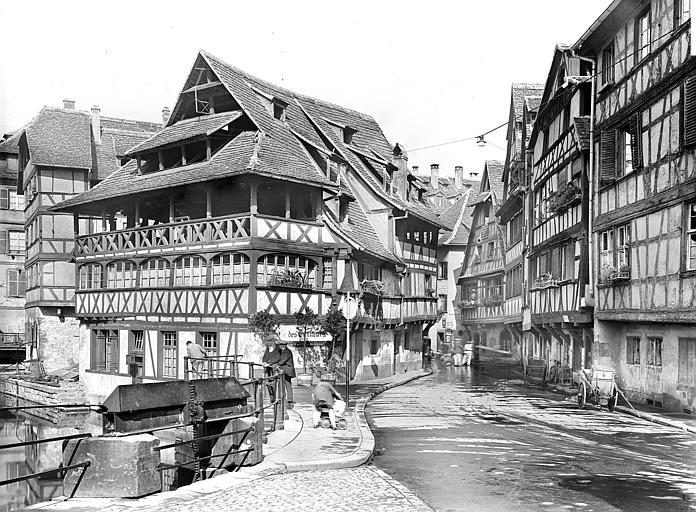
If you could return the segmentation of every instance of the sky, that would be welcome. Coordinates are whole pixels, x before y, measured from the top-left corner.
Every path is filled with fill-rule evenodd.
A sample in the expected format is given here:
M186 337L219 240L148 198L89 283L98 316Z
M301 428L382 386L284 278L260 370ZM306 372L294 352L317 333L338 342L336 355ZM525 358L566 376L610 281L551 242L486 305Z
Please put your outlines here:
M401 143L409 152L409 164L429 172L430 164L439 163L441 176L452 176L455 165L463 165L466 172L481 172L486 159L505 159L505 128L486 136L487 144L481 148L472 140L422 150L418 148L474 137L508 121L511 82L545 82L556 43L573 44L609 4L610 0L377 1L373 0L327 1L170 1L166 2L121 0L117 2L29 1L0 3L5 49L0 55L0 134L14 130L30 120L44 105L61 106L64 98L72 99L81 111L99 104L102 115L160 122L162 106L173 106L198 50L204 49L228 63L275 84L374 116L391 143Z

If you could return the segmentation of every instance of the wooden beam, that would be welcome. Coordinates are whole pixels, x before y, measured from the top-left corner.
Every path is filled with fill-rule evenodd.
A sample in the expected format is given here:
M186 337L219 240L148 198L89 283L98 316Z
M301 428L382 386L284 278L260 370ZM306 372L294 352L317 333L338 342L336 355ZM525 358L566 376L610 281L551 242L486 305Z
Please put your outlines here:
M203 84L197 85L189 88L183 91L183 93L191 93L196 91L200 91L204 90L209 89L223 85L221 81L213 81L215 82L210 82Z

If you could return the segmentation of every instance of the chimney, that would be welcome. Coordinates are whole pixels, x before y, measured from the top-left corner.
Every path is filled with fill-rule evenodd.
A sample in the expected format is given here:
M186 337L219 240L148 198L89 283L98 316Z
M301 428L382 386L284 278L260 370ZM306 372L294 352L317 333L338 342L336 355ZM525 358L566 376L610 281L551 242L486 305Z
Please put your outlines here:
M168 106L164 106L162 110L162 128L164 128L167 124L169 120L171 113L170 109Z
M393 175L393 185L399 198L403 200L408 200L407 193L408 195L408 176L409 172L408 165L408 157L406 151L397 143L393 150L393 164L397 167L397 171Z
M469 178L472 180L478 180L478 177L479 173L474 171L473 171L469 173Z
M462 188L463 184L463 166L455 166L455 187L458 191Z
M75 100L65 99L63 101L63 108L66 109L74 110L75 108Z
M100 111L100 107L97 105L93 105L91 109L91 125L94 139L96 144L101 144L101 130Z
M431 164L431 176L430 183L432 188L437 189L439 188L439 164Z

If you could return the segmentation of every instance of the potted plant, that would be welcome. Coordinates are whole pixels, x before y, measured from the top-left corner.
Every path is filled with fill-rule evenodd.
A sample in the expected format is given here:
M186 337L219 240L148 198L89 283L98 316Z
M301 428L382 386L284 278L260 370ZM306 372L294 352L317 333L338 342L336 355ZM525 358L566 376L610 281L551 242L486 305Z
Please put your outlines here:
M319 331L319 315L313 312L312 308L305 308L295 313L295 317L297 329L298 344L302 347L303 365L303 372L297 375L297 383L301 385L306 384L312 384L313 377L313 373L308 371L307 359L314 356L313 351L308 351L308 336L315 334ZM310 369L314 363L310 362Z
M268 286L274 287L297 288L310 288L311 286L305 274L295 269L291 269L289 270L280 268L273 271L270 275L268 281Z
M386 285L383 281L379 280L373 280L363 279L360 284L363 293L367 293L375 295L383 295L386 290Z
M426 287L424 291L426 296L429 297L435 297L436 290L432 287Z

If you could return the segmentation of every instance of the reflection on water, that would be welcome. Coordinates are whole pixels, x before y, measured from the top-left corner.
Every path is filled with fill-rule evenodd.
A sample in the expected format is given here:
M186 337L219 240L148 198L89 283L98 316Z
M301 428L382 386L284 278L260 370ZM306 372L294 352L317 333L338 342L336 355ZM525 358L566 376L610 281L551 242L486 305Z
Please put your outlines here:
M0 412L0 481L51 470L56 470L62 466L62 455L63 441L58 441L7 449L1 447L16 443L88 432L94 435L102 434L102 416L96 412L69 414L63 417L57 424L36 415L40 411L33 410L14 413ZM26 506L63 496L62 472L53 471L47 475L7 485L0 486L0 512L23 510ZM162 490L171 490L191 482L192 471L169 469L162 472ZM175 442L175 430L155 432L161 445ZM167 449L160 452L161 462L169 464L176 464L175 449ZM0 406L18 405L16 400L0 394Z

